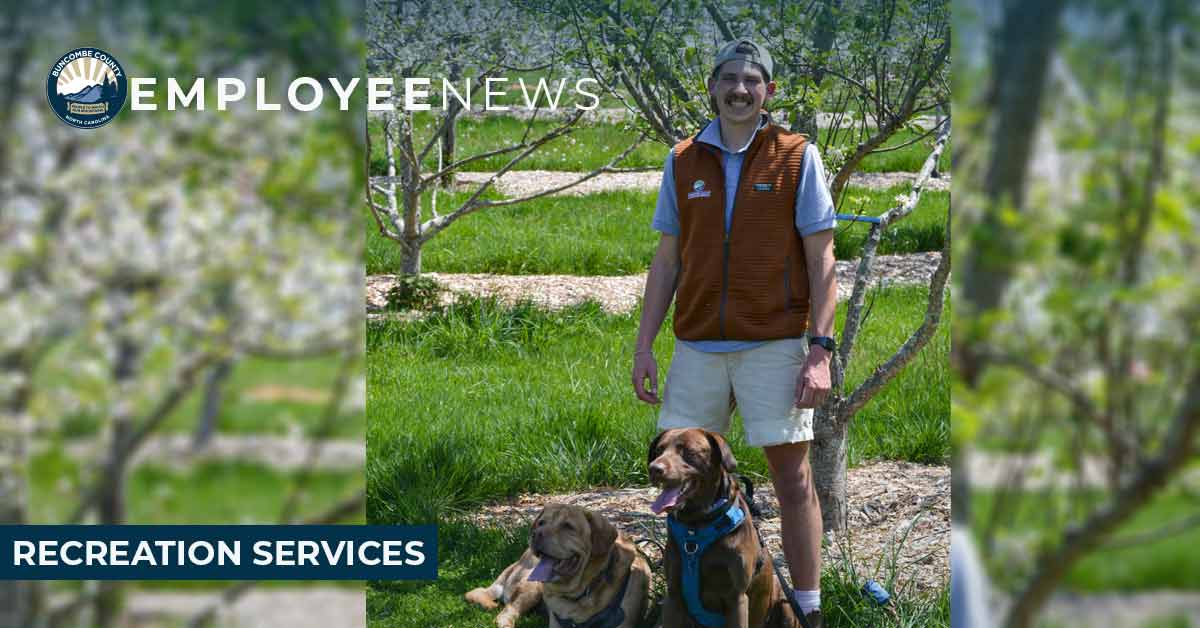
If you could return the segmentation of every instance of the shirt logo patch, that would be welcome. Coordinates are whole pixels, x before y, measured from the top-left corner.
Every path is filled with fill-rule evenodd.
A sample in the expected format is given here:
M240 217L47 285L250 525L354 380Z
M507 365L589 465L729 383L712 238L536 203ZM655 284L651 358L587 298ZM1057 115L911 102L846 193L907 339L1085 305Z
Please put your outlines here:
M693 191L688 194L688 199L701 198L711 197L711 191L705 189L705 182L702 180L696 180L693 185Z
M755 183L752 188L756 191L769 192L773 190L773 184L769 183Z

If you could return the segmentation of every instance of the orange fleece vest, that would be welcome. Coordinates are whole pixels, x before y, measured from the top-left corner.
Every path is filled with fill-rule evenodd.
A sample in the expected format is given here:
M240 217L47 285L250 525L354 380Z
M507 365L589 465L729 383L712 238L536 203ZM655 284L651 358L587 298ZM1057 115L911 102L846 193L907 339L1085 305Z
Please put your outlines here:
M724 224L724 178L720 150L689 137L674 147L675 186L681 229L679 238L680 264L674 322L675 335L682 340L763 340L802 337L808 325L809 285L803 242L795 227L795 200L807 138L772 124L759 130L746 153L735 198L730 232L726 235Z

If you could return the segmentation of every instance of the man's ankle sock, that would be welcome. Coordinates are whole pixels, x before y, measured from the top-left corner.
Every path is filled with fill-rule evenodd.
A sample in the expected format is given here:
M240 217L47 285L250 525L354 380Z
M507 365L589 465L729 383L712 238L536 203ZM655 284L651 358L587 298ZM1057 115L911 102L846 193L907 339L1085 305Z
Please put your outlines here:
M796 602L799 606L804 614L808 614L815 610L820 610L820 589L809 591L793 590L793 596Z

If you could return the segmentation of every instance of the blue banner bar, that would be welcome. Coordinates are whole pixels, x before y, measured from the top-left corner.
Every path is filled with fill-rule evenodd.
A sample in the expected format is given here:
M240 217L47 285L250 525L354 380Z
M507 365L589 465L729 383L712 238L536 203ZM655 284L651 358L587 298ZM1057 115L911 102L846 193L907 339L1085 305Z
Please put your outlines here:
M437 578L437 526L275 525L1 525L0 530L0 580L422 580Z

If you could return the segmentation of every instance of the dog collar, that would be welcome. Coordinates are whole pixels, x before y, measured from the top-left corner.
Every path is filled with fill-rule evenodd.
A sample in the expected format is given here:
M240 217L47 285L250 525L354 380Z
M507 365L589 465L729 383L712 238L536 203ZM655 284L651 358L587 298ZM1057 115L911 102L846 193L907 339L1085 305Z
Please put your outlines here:
M554 613L554 617L561 628L617 628L625 621L625 613L622 605L632 573L632 568L626 575L620 590L608 606L583 622L575 622ZM590 590L589 586L585 593Z
M669 535L681 552L683 596L689 615L699 623L710 628L721 628L726 623L723 617L704 608L700 596L700 564L702 556L715 541L737 529L745 519L745 513L735 500L728 507L722 515L702 527L694 528L680 522L672 514L667 517Z

